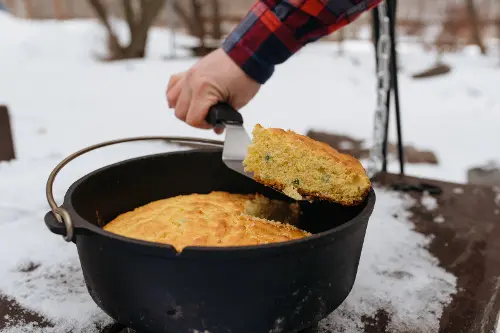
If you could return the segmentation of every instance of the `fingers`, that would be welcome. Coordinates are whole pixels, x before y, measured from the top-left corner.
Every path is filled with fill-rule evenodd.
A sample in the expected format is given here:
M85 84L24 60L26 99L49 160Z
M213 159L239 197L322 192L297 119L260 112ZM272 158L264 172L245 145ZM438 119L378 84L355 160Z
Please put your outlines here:
M181 72L171 77L168 83L167 89L166 91L168 106L170 108L174 107L177 103L182 86L183 80L185 76L185 72Z
M187 87L182 87L183 89L181 90L178 98L175 105L175 116L182 121L185 121L187 116L188 111L191 103L191 90Z
M193 127L207 129L212 127L204 121L210 107L219 101L227 101L237 110L248 103L255 96L261 85L246 75L243 70L236 65L224 51L220 48L199 60L195 65L183 72L172 76L169 81L166 93L168 104L171 109L175 109L175 116L182 121ZM220 134L224 131L220 129L214 129L215 133Z
M180 73L171 77L168 84L167 91L167 99L169 108L175 108L175 116L180 120L185 122L191 126L202 129L210 129L214 127L205 121L209 108L218 102L218 100L215 96L210 94L210 90L206 84L196 84L194 92L191 88L191 85L185 73ZM224 128L214 128L214 132L219 135L224 132Z
M210 92L206 85L198 85L195 89L192 94L192 99L186 118L186 123L194 127L206 129L212 128L212 126L206 122L206 118L210 107L218 102L218 99L214 95L210 94Z
M177 84L182 77L183 76L183 72L181 73L177 73L179 74L172 75L168 83L167 89L167 93Z

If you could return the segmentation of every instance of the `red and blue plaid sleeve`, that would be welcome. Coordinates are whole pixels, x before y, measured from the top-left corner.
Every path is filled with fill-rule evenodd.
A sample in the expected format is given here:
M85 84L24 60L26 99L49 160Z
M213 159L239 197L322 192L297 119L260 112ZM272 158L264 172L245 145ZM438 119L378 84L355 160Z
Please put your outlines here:
M225 51L244 72L259 83L265 83L272 75L276 65L284 62L305 45L337 30L348 24L357 18L364 12L376 7L382 0L259 0L252 7L241 23L227 37L222 46Z

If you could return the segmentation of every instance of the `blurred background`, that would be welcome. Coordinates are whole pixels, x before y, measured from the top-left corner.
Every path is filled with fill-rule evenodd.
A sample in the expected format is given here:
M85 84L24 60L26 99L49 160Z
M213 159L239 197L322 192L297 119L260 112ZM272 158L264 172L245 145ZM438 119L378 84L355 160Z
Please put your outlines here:
M251 8L252 0L0 0L0 104L8 107L13 135L16 157L0 171L17 173L23 163L31 163L35 158L47 164L36 177L41 187L52 165L74 151L101 141L136 135L177 135L223 139L210 131L194 129L176 119L166 105L165 92L170 75L188 69L202 56L218 47L225 37ZM407 174L461 183L500 184L500 97L498 86L500 82L500 0L406 0L397 2L396 32L401 120ZM373 134L373 116L376 105L375 59L372 28L373 13L368 12L346 27L304 48L284 64L279 65L274 75L251 103L242 109L248 132L257 124L290 129L328 142L340 150L355 155L365 164ZM108 150L99 157L99 162L165 149L164 144L152 143ZM389 131L389 171L398 173L395 118L391 112Z
M496 0L407 0L398 2L397 26L400 39L417 42L427 49L437 49L443 51L458 51L469 45L477 46L482 55L488 53L488 45L500 32L500 3ZM141 14L148 17L143 27L135 26L136 31L144 30L150 25L158 27L171 27L182 33L194 36L202 41L208 38L220 40L241 20L255 0L151 0L143 2L147 5ZM102 0L2 0L4 7L19 17L38 20L51 19L61 20L91 18L99 17L103 24L108 17L126 18L127 3L133 11L139 9L140 1ZM323 39L336 41L365 39L370 32L371 18L370 13L364 13L360 19Z

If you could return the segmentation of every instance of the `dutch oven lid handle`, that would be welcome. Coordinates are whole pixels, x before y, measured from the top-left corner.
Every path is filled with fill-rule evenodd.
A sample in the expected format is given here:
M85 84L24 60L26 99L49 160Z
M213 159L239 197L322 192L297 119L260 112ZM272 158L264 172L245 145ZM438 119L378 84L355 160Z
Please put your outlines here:
M46 197L52 211L52 212L59 223L64 223L66 231L66 234L62 237L68 242L73 241L74 229L69 212L61 206L57 206L53 194L53 186L56 175L60 172L65 165L76 158L86 153L97 149L103 147L121 143L136 141L145 141L158 140L167 141L171 143L192 143L211 146L223 147L223 141L197 138L163 136L142 136L138 137L134 137L112 140L93 145L85 148L72 154L61 161L53 170L50 174L46 184Z

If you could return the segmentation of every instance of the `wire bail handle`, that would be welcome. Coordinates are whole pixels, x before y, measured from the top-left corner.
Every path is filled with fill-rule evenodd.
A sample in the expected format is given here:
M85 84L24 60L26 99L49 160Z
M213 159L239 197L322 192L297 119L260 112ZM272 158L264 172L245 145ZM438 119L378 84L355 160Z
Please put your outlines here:
M187 137L154 136L153 136L143 136L139 137L135 137L112 140L93 145L80 150L63 159L53 170L50 174L46 184L46 197L53 214L59 223L64 223L66 231L66 234L62 237L68 242L72 242L74 235L74 226L70 215L66 209L56 204L53 194L53 186L55 178L65 165L80 156L86 153L97 149L103 147L121 143L136 141L145 141L158 140L167 141L168 143L187 144L205 145L215 147L223 147L223 142L216 140L191 138Z
M369 158L367 169L367 175L371 178L382 169L383 157L383 147L385 127L387 120L387 109L386 105L387 97L387 93L390 88L390 50L391 46L389 26L390 22L387 12L387 7L386 0L383 0L378 6L378 17L381 29L381 33L378 40L377 47L378 68L377 69L377 106L375 111L374 120L373 142Z

